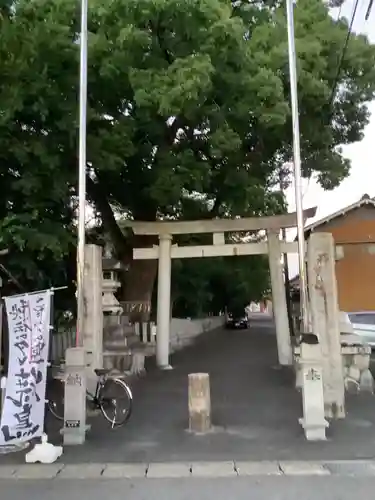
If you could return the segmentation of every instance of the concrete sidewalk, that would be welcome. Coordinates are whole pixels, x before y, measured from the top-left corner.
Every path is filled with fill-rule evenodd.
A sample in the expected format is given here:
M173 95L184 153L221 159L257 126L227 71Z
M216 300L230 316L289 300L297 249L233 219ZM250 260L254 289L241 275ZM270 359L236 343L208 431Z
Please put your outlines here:
M344 421L333 422L328 430L328 442L307 443L297 419L302 415L300 394L294 389L294 377L292 371L277 369L276 342L273 328L257 327L255 322L250 329L238 331L222 330L207 333L198 340L195 345L175 354L171 360L175 370L162 372L151 366L148 375L134 384L134 412L130 421L125 427L112 430L99 415L92 422L92 429L84 446L64 449L63 461L67 464L95 463L100 464L123 463L139 464L182 462L180 463L226 461L318 461L371 459L375 457L375 399L367 395L352 396L347 399L347 417ZM187 374L194 372L208 372L210 376L214 428L212 432L204 436L195 436L187 433ZM14 464L23 462L23 454L0 455L0 464ZM57 422L53 422L52 441L60 440L57 430Z
M0 479L17 480L84 480L91 479L95 480L122 479L166 479L179 478L183 479L212 478L258 477L271 476L333 476L356 477L371 477L375 479L375 461L346 461L308 462L304 461L262 462L227 461L227 462L160 463L140 464L119 463L113 464L96 463L66 464L59 462L52 464L38 464L6 465L0 466Z

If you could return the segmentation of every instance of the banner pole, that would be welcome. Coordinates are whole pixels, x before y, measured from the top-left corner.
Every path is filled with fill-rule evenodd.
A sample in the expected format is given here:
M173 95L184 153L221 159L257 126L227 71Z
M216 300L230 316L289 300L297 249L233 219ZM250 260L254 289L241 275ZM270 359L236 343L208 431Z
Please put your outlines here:
M53 288L49 290L50 309L49 330L47 357L49 356L50 348L52 341L52 337L54 329L54 300L53 302L54 294L54 290ZM47 423L48 415L48 395L47 391L48 383L48 367L52 365L47 358L47 376L45 394L45 409L43 427L43 431L48 437L48 421Z
M49 291L54 291L52 292L63 290L68 288L68 286L61 286L59 287L54 287L46 289L38 290L30 292L18 294L16 294L9 296L4 296L3 299L10 297L15 298L27 295L27 296L41 293Z
M79 153L78 176L78 231L77 254L77 318L76 341L76 347L83 347L84 324L85 318L84 287L85 246L86 181L86 146L87 124L87 76L88 29L87 25L88 11L88 0L81 0L81 21L80 44L80 68L79 91Z

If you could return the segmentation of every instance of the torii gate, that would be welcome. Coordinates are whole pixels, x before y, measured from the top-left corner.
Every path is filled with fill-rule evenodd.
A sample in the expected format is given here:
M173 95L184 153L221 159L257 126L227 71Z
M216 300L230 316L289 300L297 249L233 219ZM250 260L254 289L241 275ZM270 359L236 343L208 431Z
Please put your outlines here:
M292 365L292 353L283 272L281 264L281 255L285 253L298 253L297 242L288 242L280 241L280 229L295 227L297 223L296 213L288 213L280 215L232 219L219 219L188 221L163 221L149 222L127 221L126 225L132 228L135 234L159 236L159 244L149 248L135 248L132 255L135 260L151 260L158 259L157 323L156 350L156 359L158 367L162 369L170 369L169 356L170 325L171 289L171 259L268 254L270 271L279 363L283 365ZM226 244L224 234L228 232L245 232L265 230L267 234L267 242ZM213 233L213 245L195 245L179 246L172 243L173 235L184 234L202 234ZM304 220L314 217L316 213L316 207L304 210Z

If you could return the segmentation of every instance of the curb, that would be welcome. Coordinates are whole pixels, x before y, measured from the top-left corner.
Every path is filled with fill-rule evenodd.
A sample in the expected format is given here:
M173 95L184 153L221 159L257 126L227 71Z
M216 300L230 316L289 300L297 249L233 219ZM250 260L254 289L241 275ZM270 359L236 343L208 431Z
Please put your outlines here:
M228 478L258 476L320 476L375 477L375 460L357 461L318 461L314 462L300 461L282 461L278 462L254 461L201 462L185 463L176 462L164 463L133 464L129 463L115 463L103 464L97 463L65 464L61 463L47 464L36 464L8 465L0 466L0 479L17 480L30 480L99 479L103 480L114 479L154 479L209 478Z

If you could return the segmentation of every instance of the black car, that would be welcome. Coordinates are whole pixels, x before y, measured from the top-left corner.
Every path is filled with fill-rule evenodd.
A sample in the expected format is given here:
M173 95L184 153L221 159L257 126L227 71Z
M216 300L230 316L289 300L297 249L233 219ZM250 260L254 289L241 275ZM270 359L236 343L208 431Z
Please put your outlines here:
M228 314L226 322L226 328L235 329L247 329L249 325L249 322L247 316L243 314L242 316L238 315Z

